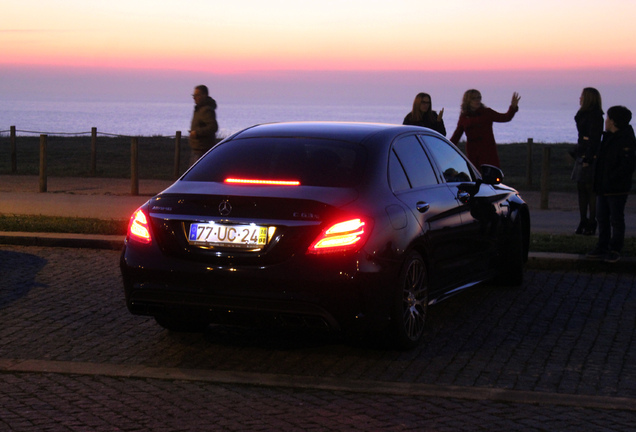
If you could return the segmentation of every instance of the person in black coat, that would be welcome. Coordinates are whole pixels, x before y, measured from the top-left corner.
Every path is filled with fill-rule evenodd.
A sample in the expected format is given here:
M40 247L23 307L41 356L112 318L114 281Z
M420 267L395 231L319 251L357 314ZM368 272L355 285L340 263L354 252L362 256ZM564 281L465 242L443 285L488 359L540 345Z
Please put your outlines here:
M593 189L593 169L592 165L594 157L598 149L603 131L603 114L601 96L598 90L591 87L583 88L580 98L580 108L575 117L578 138L575 150L571 153L575 160L572 176L572 180L577 181L578 201L580 216L580 222L574 233L578 234L594 235L597 227L596 214L596 199Z
M608 109L605 124L605 128L594 166L594 191L597 196L596 214L598 223L599 235L597 244L594 250L586 255L591 259L601 259L607 262L617 262L620 258L620 253L624 245L625 229L624 209L632 184L632 178L636 163L636 137L633 129L630 125L632 114L630 110L623 106L614 106Z
M443 119L443 115L444 109L442 108L439 114L432 109L432 104L430 95L422 92L417 94L414 100L412 110L405 117L403 121L403 125L412 125L430 128L445 136L446 135L446 131Z

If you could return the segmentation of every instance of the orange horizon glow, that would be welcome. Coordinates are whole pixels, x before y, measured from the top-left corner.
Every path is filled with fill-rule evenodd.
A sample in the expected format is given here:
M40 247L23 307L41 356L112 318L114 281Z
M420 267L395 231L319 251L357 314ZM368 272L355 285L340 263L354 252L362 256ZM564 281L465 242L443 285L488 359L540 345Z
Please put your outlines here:
M548 71L571 70L619 70L636 68L636 60L632 61L615 62L599 57L583 63L577 55L571 56L560 56L559 60L520 59L516 61L504 62L495 57L483 57L470 62L470 66L456 60L437 61L434 65L428 63L424 64L408 61L387 63L379 63L373 59L343 60L330 63L326 60L316 59L302 63L294 61L273 58L259 60L256 68L253 59L234 59L225 61L217 60L194 63L187 59L151 59L127 58L99 59L59 56L55 57L39 56L35 59L17 58L0 58L0 65L12 67L58 68L112 70L167 71L200 72L211 73L219 75L261 73L270 73L294 71L301 72L383 72L400 71L404 72L485 71Z
M320 4L283 0L266 3L245 1L241 6L210 4L189 0L177 4L169 1L148 3L113 0L107 3L91 4L77 0L63 0L53 3L40 0L25 0L4 7L3 21L13 27L0 29L0 64L18 66L196 71L224 74L277 71L392 71L549 70L600 68L636 68L636 41L632 33L631 17L636 16L636 5L619 0L607 0L601 9L580 6L588 0L536 1L531 4L504 3L494 0L483 0L478 5L466 0L453 0L437 5L434 11L415 0L375 1L350 0L346 2L327 0ZM603 11L611 11L611 19L603 19Z

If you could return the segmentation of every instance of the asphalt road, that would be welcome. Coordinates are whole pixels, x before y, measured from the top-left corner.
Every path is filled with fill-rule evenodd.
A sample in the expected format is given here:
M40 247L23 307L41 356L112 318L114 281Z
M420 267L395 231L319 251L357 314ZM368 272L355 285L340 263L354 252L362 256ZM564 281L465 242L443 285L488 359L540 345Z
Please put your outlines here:
M117 251L1 245L0 254L0 430L31 431L176 431L245 430L268 431L323 430L454 431L463 430L514 431L632 431L636 422L636 293L633 274L552 270L528 270L523 288L480 286L431 308L424 344L414 351L396 352L383 346L288 330L279 331L210 326L205 334L173 334L162 329L151 319L129 315L124 305Z

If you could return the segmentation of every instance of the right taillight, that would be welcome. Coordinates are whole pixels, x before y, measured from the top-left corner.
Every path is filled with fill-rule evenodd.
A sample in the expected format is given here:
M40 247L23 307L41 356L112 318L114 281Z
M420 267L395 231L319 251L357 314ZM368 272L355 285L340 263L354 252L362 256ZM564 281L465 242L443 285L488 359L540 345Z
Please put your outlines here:
M152 239L150 233L150 228L148 223L148 219L145 213L139 208L132 216L129 223L128 230L128 238L132 240L146 244L151 243Z
M336 252L350 252L359 250L364 244L370 232L370 226L360 218L356 218L332 224L321 232L308 249L308 254L324 254Z

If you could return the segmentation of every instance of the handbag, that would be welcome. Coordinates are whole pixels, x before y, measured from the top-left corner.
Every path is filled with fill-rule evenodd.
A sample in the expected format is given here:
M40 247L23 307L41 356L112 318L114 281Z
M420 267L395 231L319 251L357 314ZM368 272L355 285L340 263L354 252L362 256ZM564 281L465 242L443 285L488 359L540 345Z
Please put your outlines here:
M574 166L571 175L571 179L578 182L578 181L582 181L583 162L583 158L581 157L577 157L574 163Z
M571 179L578 182L583 182L588 183L592 182L592 165L583 162L583 157L578 157L575 162L571 176Z

